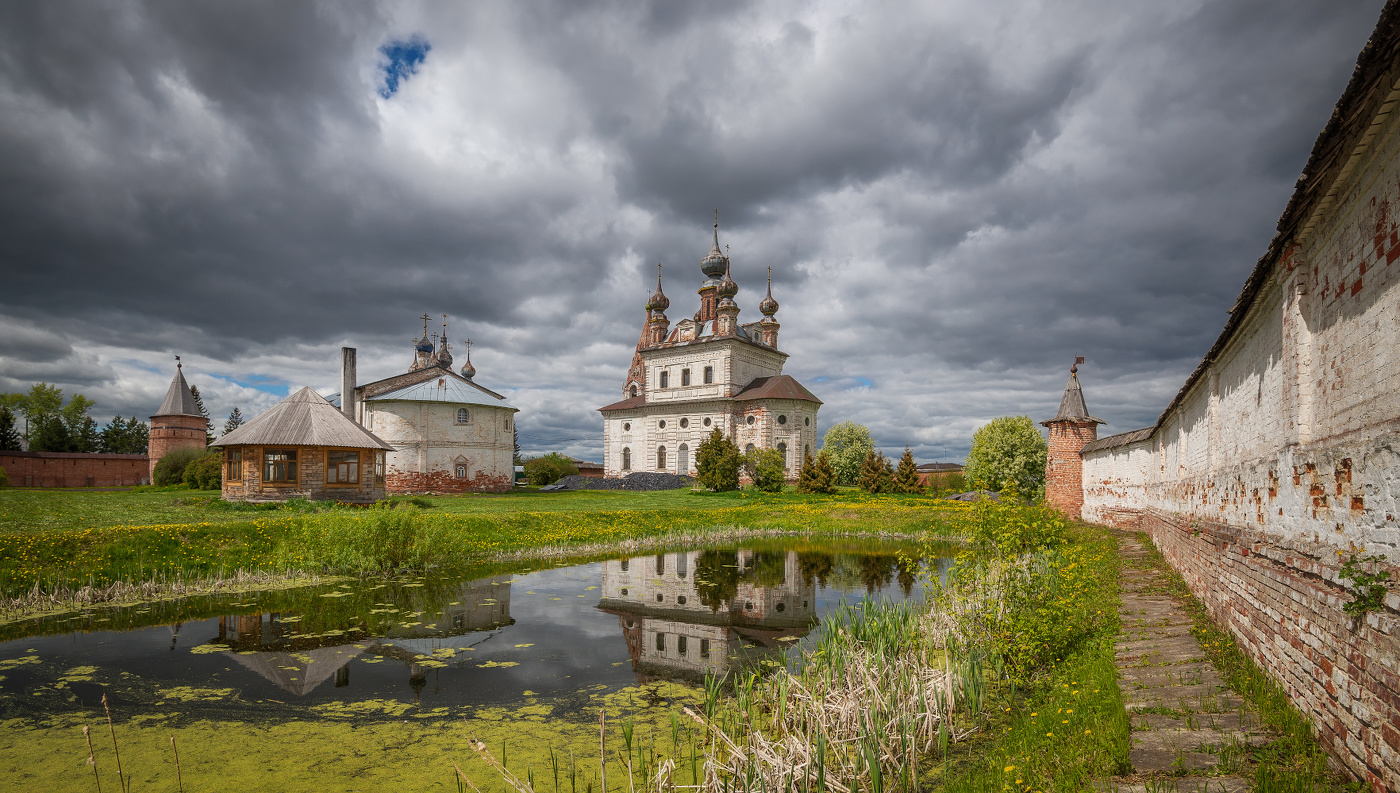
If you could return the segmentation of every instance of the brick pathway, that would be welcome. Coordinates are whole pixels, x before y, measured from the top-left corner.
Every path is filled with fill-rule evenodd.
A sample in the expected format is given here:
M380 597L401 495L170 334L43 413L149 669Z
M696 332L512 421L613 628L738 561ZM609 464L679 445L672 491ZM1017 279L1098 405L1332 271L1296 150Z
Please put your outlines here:
M1130 717L1132 745L1129 758L1137 778L1145 781L1113 783L1112 789L1124 793L1153 793L1160 790L1181 793L1244 793L1250 789L1249 779L1216 775L1223 759L1221 750L1234 745L1258 745L1266 741L1254 714L1245 712L1243 700L1226 685L1191 632L1192 619L1169 593L1160 573L1146 562L1147 553L1136 535L1120 538L1120 554L1124 564L1120 578L1122 634L1117 646L1117 665L1125 707Z

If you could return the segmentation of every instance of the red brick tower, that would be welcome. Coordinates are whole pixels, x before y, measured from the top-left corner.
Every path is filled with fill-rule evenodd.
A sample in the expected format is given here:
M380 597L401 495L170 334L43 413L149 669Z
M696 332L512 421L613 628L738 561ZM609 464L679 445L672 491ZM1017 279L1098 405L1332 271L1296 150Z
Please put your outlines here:
M1097 425L1105 422L1089 415L1077 376L1077 365L1085 361L1080 356L1071 368L1069 378L1056 417L1040 423L1049 429L1048 454L1046 473L1046 503L1074 519L1080 519L1083 505L1082 462L1080 452L1087 443L1097 439Z
M157 413L151 416L151 424L148 443L149 475L153 477L155 467L160 458L171 451L182 448L207 449L206 420L200 413L187 383L182 374L182 367L177 358L177 372Z

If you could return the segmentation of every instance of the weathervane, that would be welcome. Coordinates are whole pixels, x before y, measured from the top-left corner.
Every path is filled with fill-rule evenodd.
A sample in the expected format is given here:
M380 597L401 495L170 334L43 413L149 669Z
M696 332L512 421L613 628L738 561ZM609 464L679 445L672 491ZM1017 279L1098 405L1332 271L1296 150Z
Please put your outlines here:
M1072 375L1073 374L1077 373L1077 365L1085 363L1085 358L1082 356L1078 356L1075 358L1075 362L1072 366L1070 371Z

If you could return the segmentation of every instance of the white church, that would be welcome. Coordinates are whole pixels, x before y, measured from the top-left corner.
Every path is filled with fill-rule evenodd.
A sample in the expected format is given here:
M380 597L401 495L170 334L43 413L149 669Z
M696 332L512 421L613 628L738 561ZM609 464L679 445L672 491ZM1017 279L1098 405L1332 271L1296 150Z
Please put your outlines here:
M639 471L694 475L694 450L717 427L742 449L771 448L782 451L789 478L797 477L804 454L816 446L820 400L782 369L788 355L778 349L778 304L771 294L771 267L767 294L758 307L763 319L749 323L739 321L740 309L733 299L740 289L730 274L730 258L720 250L716 221L713 246L701 263L700 309L693 317L681 320L672 328L665 312L671 303L662 290L659 264L657 287L645 306L647 317L623 391L623 399L599 409L604 418L604 475L616 477Z

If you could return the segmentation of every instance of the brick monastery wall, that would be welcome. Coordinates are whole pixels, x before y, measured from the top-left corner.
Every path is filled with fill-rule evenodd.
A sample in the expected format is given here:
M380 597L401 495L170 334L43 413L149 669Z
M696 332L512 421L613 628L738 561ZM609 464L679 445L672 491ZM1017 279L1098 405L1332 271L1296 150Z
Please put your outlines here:
M149 484L149 458L144 455L0 451L0 467L6 471L12 487L120 487Z
M1391 592L1382 609L1354 622L1341 608L1352 596L1338 576L1339 554L1386 554L1392 563L1400 559L1400 266L1400 155L1396 114L1376 110L1400 102L1400 68L1382 74L1372 109L1338 146L1322 148L1329 159L1308 167L1320 185L1289 208L1268 256L1250 280L1258 289L1234 311L1245 311L1147 438L1082 454L1083 517L1089 521L1145 528L1213 614L1311 717L1323 743L1341 765L1379 790L1400 790L1400 597Z

